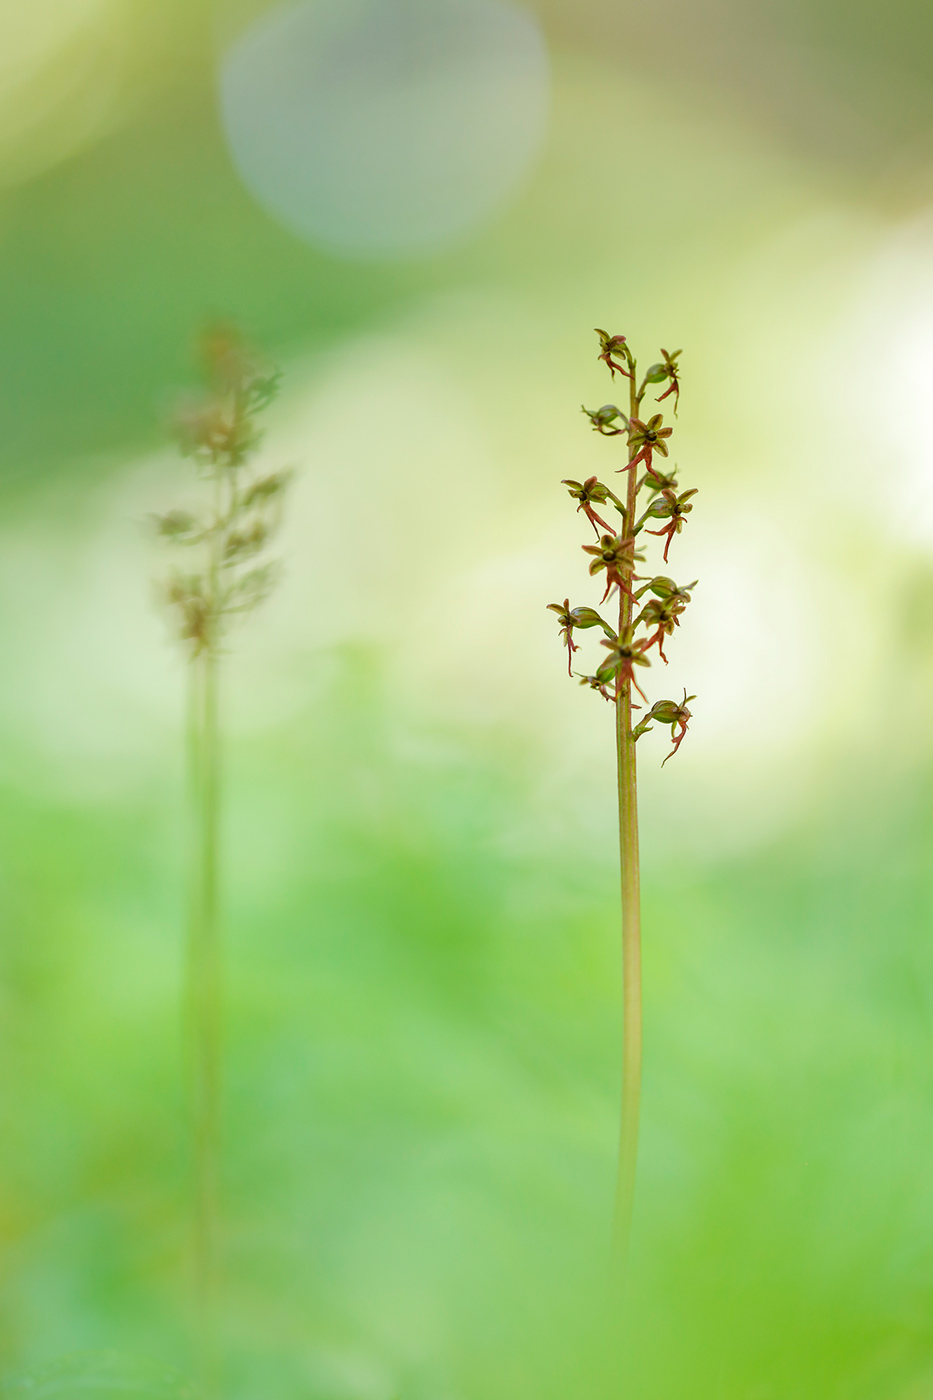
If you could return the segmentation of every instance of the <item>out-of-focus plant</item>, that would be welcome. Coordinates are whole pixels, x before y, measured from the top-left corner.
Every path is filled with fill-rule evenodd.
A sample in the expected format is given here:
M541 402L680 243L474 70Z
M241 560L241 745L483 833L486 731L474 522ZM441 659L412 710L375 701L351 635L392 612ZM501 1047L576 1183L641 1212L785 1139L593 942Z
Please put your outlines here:
M679 491L676 475L657 459L667 459L673 427L664 425L661 413L642 418L642 402L650 386L667 385L658 402L673 395L676 416L680 393L679 352L661 351L662 359L650 366L639 382L636 362L624 336L598 330L601 358L614 378L617 373L628 381L628 414L614 404L583 410L595 431L606 437L622 437L628 455L617 471L627 473L624 500L595 477L563 482L596 533L596 543L584 545L591 575L605 574L605 588L600 605L617 601L617 613L609 621L589 605L571 608L569 598L547 606L558 615L561 637L568 652L568 672L578 648L573 633L598 628L606 654L582 681L614 706L620 841L623 974L623 1075L620 1136L613 1232L615 1258L624 1268L631 1225L637 1160L641 1085L642 1027L640 899L636 764L635 744L654 724L670 726L673 746L664 763L677 751L687 730L693 696L655 701L636 724L632 712L642 708L633 698L633 691L649 704L637 676L652 664L652 649L666 665L664 646L679 624L696 582L681 586L666 575L639 575L635 568L646 559L637 546L643 532L664 538L663 560L666 564L673 539L684 528L696 490ZM614 526L596 510L620 517ZM659 522L659 529L646 529L651 521Z
M261 440L255 419L276 394L279 374L269 371L230 326L216 325L204 334L200 345L205 387L178 410L174 425L181 452L192 459L205 488L201 505L171 510L153 519L158 535L187 556L161 587L188 660L188 762L192 818L191 896L187 936L185 997L189 1039L193 1133L194 1220L193 1261L198 1357L202 1389L209 1394L215 1387L215 1350L218 1232L219 1107L221 1055L220 824L220 774L219 681L225 638L231 623L256 609L274 586L277 565L262 556L276 527L288 471L259 475L248 466Z

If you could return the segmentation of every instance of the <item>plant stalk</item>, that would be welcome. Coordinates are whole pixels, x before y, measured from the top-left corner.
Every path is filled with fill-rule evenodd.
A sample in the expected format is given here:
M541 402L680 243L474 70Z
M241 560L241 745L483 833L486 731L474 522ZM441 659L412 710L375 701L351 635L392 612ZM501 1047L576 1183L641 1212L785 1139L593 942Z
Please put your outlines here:
M222 808L222 738L218 713L224 638L230 620L253 610L271 590L273 562L255 563L277 521L277 501L290 473L285 470L262 475L244 469L259 440L252 421L273 399L278 378L227 324L207 325L200 341L206 392L180 411L176 427L181 453L192 458L207 493L195 510L172 510L155 518L159 536L194 553L187 568L176 568L166 581L165 596L174 613L187 659L187 739L189 890L183 976L184 1042L190 1119L189 1178L191 1298L191 1339L202 1400L213 1400L218 1392L223 1292L221 1248L223 969L220 851Z
M623 1059L620 1133L613 1227L613 1256L620 1274L624 1273L627 1259L633 1209L638 1149L642 1054L641 949L639 856L635 743L632 737L632 684L625 677L616 695L616 730L621 886L623 1000ZM623 589L619 589L619 634L632 623L633 598ZM637 490L637 469L628 473L627 500L627 530L633 529ZM633 364L630 386L630 417L637 417L640 407ZM634 560L622 570L628 585L635 569ZM629 460L635 455L635 448L629 448Z
M220 760L218 714L219 662L215 637L210 635L205 646L190 661L190 753L193 827L193 882L188 954L188 1009L193 1137L193 1229L192 1248L196 1363L201 1393L209 1399L216 1391L217 1350L216 1346L221 1007L221 972L218 892L219 873ZM216 534L211 542L210 587L215 597L219 580Z

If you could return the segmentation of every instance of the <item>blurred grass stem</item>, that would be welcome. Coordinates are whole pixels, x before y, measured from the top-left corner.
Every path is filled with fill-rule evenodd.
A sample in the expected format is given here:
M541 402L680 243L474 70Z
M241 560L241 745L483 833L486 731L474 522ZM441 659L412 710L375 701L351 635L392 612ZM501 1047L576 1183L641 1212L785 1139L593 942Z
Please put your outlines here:
M184 550L194 550L193 567L176 569L166 588L188 656L188 755L191 819L191 888L185 965L185 1004L192 1126L192 1261L194 1304L194 1343L201 1394L209 1400L218 1392L219 1206L222 1034L222 977L219 856L221 799L218 697L223 638L230 620L248 615L266 598L274 582L274 564L259 559L275 527L288 471L257 474L246 466L262 439L253 420L274 398L279 376L263 366L234 329L221 323L207 327L200 342L207 391L181 408L176 427L182 453L192 458L209 489L209 501L195 509L176 509L154 518L160 535Z
M219 907L220 752L218 714L219 661L215 638L210 637L205 648L191 657L189 668L189 744L194 862L187 962L188 981L187 998L193 1132L193 1229L192 1252L196 1360L200 1387L205 1397L216 1393L216 1342L221 1032L221 975ZM212 596L216 596L220 576L219 535L212 530L208 574ZM215 477L215 522L220 518L220 475Z

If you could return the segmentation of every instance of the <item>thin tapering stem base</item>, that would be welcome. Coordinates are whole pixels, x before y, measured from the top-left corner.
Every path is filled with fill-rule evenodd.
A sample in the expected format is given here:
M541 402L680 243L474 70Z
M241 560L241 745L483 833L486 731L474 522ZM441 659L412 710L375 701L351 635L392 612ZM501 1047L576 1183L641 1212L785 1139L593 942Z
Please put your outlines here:
M621 877L623 1004L623 1053L620 1137L613 1224L613 1257L618 1270L623 1271L627 1261L634 1197L639 1135L642 1047L640 887L635 743L631 736L631 689L627 686L618 698L616 706L616 732Z

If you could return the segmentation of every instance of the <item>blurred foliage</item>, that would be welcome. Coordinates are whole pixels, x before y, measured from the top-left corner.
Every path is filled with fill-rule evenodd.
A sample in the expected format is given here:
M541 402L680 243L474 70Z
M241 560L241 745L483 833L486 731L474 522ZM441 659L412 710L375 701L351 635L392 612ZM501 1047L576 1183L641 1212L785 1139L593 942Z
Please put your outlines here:
M601 1286L612 1172L618 1039L615 870L576 848L510 855L510 833L531 819L521 757L439 733L444 758L399 759L386 734L376 672L370 700L353 699L358 662L347 656L318 708L231 754L229 1003L225 1188L228 1388L230 1394L540 1397L601 1393ZM928 1045L933 1007L928 851L933 829L929 774L902 791L880 789L834 803L766 851L650 883L646 893L647 1085L632 1327L626 1346L627 1396L923 1396L929 1366L932 1185L923 1170L933 1133ZM162 788L90 811L4 793L2 851L9 934L4 944L4 1355L16 1365L87 1346L178 1361L184 1358L183 1141L174 999L180 874L171 803Z

